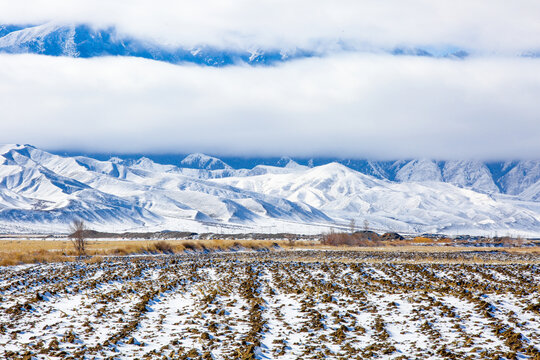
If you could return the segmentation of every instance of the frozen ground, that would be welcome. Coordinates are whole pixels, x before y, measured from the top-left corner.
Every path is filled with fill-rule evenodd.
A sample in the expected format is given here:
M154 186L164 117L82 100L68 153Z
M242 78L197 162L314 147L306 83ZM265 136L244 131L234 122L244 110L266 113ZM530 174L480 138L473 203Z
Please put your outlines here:
M540 271L537 256L501 253L437 253L432 255L365 252L278 251L265 253L244 253L200 254L131 258L112 258L102 262L34 265L0 268L0 357L36 359L133 359L360 359L372 357L393 359L488 358L540 358L540 301L538 290Z

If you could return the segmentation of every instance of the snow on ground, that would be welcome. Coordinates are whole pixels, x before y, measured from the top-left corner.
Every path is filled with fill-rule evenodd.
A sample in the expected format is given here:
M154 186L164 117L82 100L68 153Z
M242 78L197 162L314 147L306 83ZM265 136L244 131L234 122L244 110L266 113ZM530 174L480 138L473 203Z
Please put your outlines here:
M440 264L419 260L412 262L395 254L380 254L356 252L281 251L266 253L244 253L196 254L170 256L109 258L104 261L38 265L0 268L0 355L5 358L62 359L66 358L119 359L143 358L150 359L332 359L377 357L385 359L496 358L538 358L540 353L540 301L537 284L540 279L538 261L501 254L495 259L489 254L477 255L478 264L461 263L456 255L442 253L436 256L454 259L454 263Z

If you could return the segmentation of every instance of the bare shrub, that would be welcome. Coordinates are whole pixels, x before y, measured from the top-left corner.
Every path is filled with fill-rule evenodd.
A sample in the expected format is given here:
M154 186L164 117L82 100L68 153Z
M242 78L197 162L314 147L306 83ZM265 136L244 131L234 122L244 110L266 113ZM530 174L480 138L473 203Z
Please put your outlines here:
M334 246L377 246L381 245L379 236L375 233L371 231L361 231L350 234L345 233L341 232L337 233L331 230L329 233L323 235L321 242L323 245Z
M165 241L159 241L154 244L153 244L156 251L164 253L174 253L173 248L171 244Z
M502 237L497 237L493 239L496 244L499 244L505 247L518 247L522 246L528 242L520 236L514 237L516 238L509 236L504 236Z
M287 245L292 248L293 247L295 246L296 239L294 235L295 234L286 234L285 237L287 240Z
M434 239L426 237L418 236L411 241L415 244L432 244L436 242Z

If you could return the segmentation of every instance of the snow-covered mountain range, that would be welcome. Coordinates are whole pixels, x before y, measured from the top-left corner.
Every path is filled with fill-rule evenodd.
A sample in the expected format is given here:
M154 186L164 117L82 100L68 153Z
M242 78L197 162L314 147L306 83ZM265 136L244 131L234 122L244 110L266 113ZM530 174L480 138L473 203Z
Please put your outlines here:
M160 164L146 157L135 159L113 157L107 160L99 160L86 156L62 156L44 151L28 145L2 145L0 149L0 232L65 232L73 218L85 219L93 229L113 231L183 230L201 232L290 232L317 233L344 226L353 218L359 224L367 220L371 228L381 231L398 231L408 233L437 232L451 233L515 234L537 237L540 233L540 161L522 161L487 164L475 161L452 161L440 162L424 159L388 162L341 160L350 166L335 162L313 165L323 160L313 159L303 166L288 158L277 160L275 165L261 163L250 168L232 167L224 160L201 154L190 154L175 164Z
M339 40L325 45L320 44L314 49L288 48L264 48L255 45L249 48L223 49L205 45L186 47L165 45L153 40L138 38L120 33L113 27L100 28L86 24L71 24L47 23L37 25L0 25L0 53L28 53L55 56L79 57L86 58L104 56L128 56L145 58L177 64L182 63L193 63L211 66L223 66L238 63L245 63L253 65L262 64L272 64L302 58L317 56L323 56L329 52L356 51L367 51ZM376 51L398 56L402 55L428 57L440 57L458 59L462 59L470 55L466 50L451 48L447 51L431 51L427 49L402 47L393 47Z

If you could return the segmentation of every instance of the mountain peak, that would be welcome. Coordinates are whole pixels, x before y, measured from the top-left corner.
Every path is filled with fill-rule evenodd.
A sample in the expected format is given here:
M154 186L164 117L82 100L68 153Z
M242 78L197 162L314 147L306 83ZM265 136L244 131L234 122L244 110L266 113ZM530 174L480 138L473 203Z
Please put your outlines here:
M141 167L148 166L152 166L155 164L154 161L153 161L147 157L144 156L136 160L134 164Z
M321 170L333 172L347 173L348 172L356 172L356 171L338 162L334 161L327 164L323 165L313 168L313 170Z
M37 149L31 145L25 144L0 144L0 154L5 154L11 151L20 151L24 149Z
M200 153L194 153L185 157L180 163L181 167L190 168L212 170L231 169L231 167L220 159Z
M276 166L281 167L288 169L294 169L301 170L308 169L309 167L302 165L299 164L295 161L289 157L280 157L280 161L279 159Z
M301 165L296 162L295 161L291 159L284 167L288 169L299 169L297 170L309 169L309 167L307 166Z
M118 157L114 156L112 157L110 157L108 161L114 164L121 164L125 161L124 160Z

